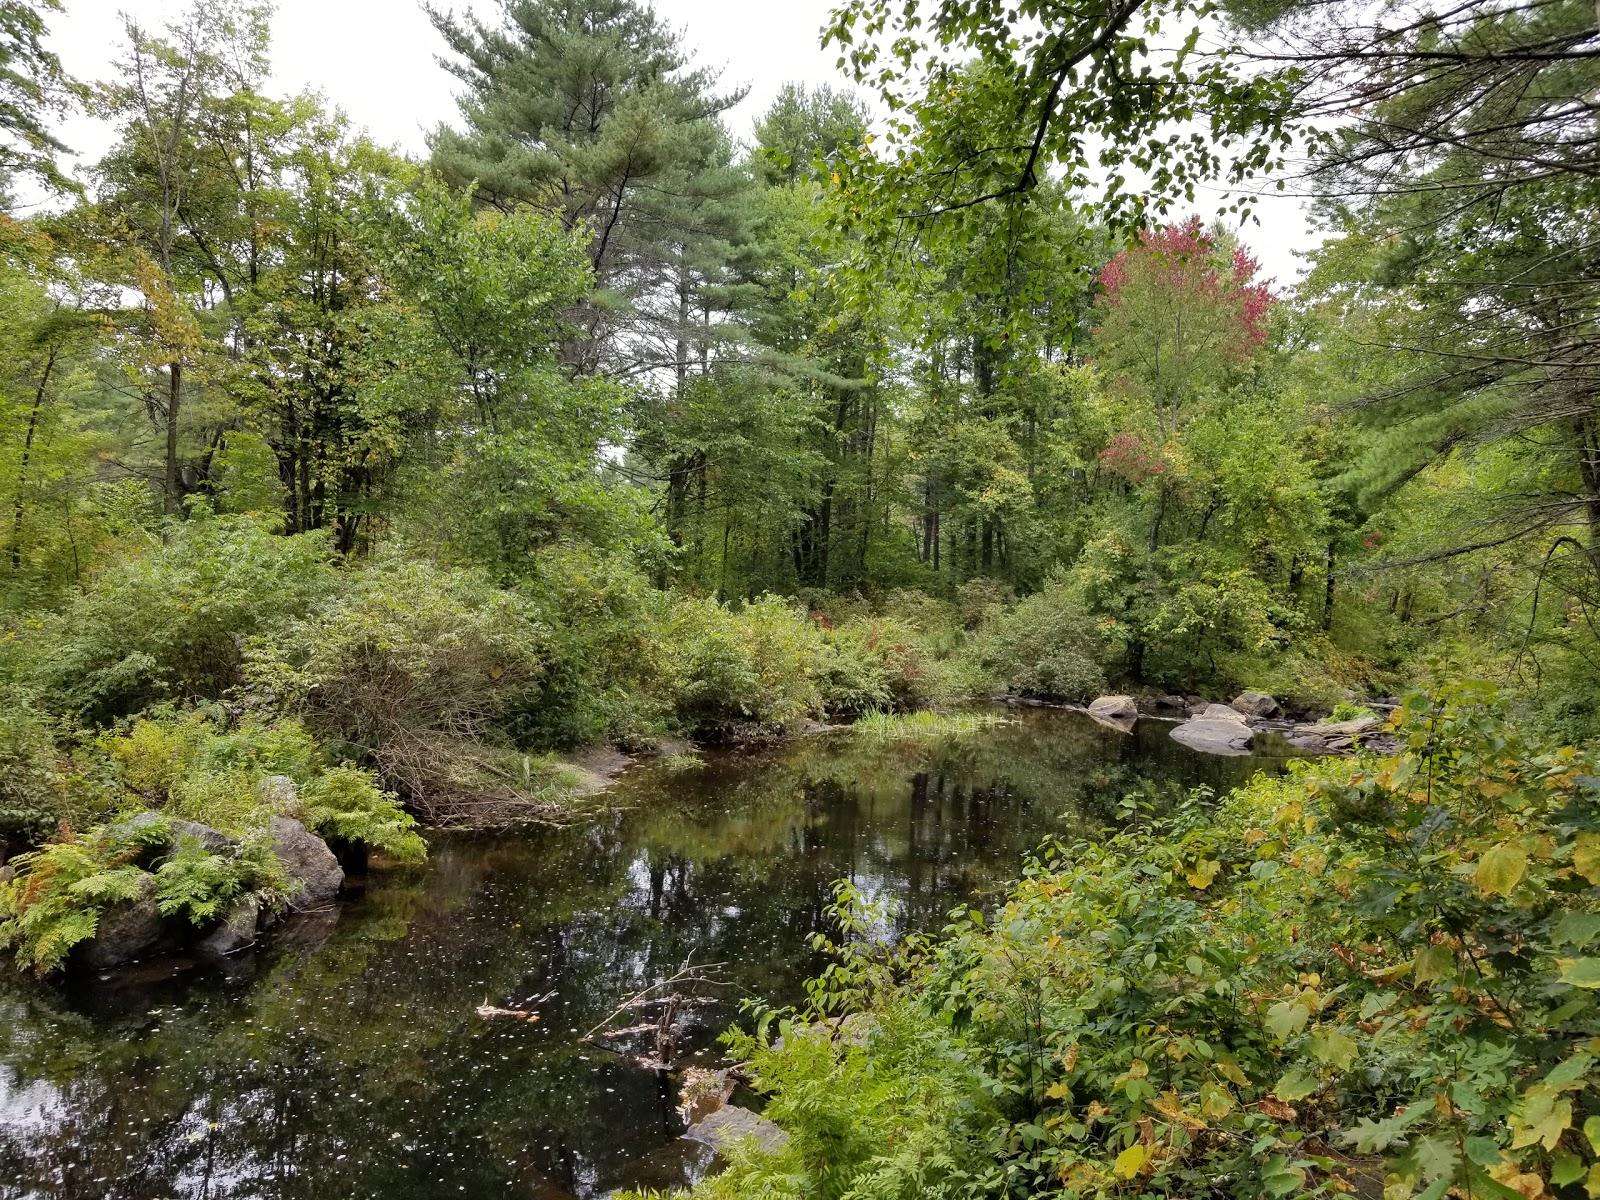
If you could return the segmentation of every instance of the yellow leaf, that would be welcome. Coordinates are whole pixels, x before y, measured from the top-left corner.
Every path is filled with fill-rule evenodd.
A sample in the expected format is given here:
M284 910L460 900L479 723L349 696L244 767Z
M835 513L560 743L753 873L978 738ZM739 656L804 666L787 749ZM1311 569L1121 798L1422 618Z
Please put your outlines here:
M1123 1150L1117 1157L1113 1165L1114 1172L1118 1178L1130 1180L1137 1176L1148 1159L1148 1152L1142 1144L1136 1143Z
M1437 945L1430 945L1419 951L1413 963L1414 982L1421 984L1446 977L1455 963L1452 951L1448 947Z
M1600 834L1592 833L1578 833L1573 858L1574 869L1592 884L1600 884Z
M1526 849L1515 843L1502 843L1485 853L1478 864L1474 880L1479 891L1486 895L1509 896L1526 872L1528 863Z
M1511 1115L1512 1149L1519 1149L1538 1143L1550 1151L1555 1148L1562 1135L1571 1124L1572 1108L1570 1101L1561 1097L1552 1089L1543 1085L1534 1085L1520 1099Z
M1185 877L1186 882L1192 887L1198 890L1204 890L1213 882L1220 870L1220 863L1214 860L1206 859L1200 859Z

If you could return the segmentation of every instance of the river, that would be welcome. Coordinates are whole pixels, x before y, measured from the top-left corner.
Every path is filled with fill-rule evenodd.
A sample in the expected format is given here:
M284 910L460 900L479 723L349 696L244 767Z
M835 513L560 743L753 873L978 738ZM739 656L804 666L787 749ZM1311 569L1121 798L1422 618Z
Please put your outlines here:
M816 736L767 751L707 754L699 767L654 762L629 771L598 814L562 829L493 836L433 836L427 867L373 875L326 917L305 919L224 970L173 959L112 976L41 983L0 974L0 1197L82 1200L519 1198L594 1198L622 1186L667 1186L697 1178L710 1164L681 1134L671 1080L578 1038L626 996L671 974L685 959L724 964L722 1000L700 1012L689 1041L708 1059L744 996L791 1003L820 964L807 939L826 925L833 881L846 877L883 906L887 933L937 928L955 903L991 900L1044 837L1090 835L1116 822L1125 797L1163 805L1195 785L1220 791L1281 759L1198 756L1169 740L1166 725L1146 720L1126 736L1072 713L1021 709L1010 723L966 736L914 743L875 743L849 732ZM538 1008L539 1022L479 1019L477 1005Z

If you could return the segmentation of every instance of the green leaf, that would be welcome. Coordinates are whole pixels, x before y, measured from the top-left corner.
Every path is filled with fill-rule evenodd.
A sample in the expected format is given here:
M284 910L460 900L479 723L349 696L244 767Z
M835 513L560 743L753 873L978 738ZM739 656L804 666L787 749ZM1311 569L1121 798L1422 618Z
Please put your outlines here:
M1436 1135L1418 1139L1412 1147L1411 1157L1424 1179L1432 1181L1443 1178L1447 1181L1452 1178L1459 1163L1459 1156L1455 1142L1446 1136Z
M1577 1154L1567 1152L1559 1152L1553 1156L1552 1168L1550 1178L1552 1183L1562 1186L1575 1182L1586 1174L1585 1166Z
M1318 1030L1313 1033L1311 1040L1311 1052L1318 1060L1340 1069L1348 1068L1355 1059L1359 1048L1355 1039L1338 1030Z
M1273 1095L1282 1101L1292 1102L1302 1099L1317 1090L1319 1081L1316 1076L1301 1068L1293 1068L1282 1076L1273 1087Z
M1526 850L1520 844L1510 842L1497 845L1482 856L1473 877L1479 891L1487 895L1509 896L1526 872L1528 863Z
M1513 1110L1510 1122L1513 1135L1511 1146L1514 1150L1537 1144L1553 1151L1564 1131L1571 1126L1572 1104L1544 1084L1536 1084L1523 1095Z
M1562 980L1575 986L1587 989L1600 989L1600 958L1592 957L1557 960Z
M1570 945L1580 948L1587 946L1600 936L1600 914L1592 913L1567 913L1557 922L1552 933L1553 943L1557 946Z
M1567 1090L1570 1086L1583 1080L1594 1061L1593 1055L1581 1050L1567 1059L1549 1072L1542 1081L1545 1085L1561 1090Z
M1304 1028L1309 1019L1309 1009L1299 999L1281 1001L1268 1008L1266 1016L1266 1027L1281 1041L1285 1041L1295 1033Z
M1429 945L1418 952L1413 965L1413 978L1419 984L1447 978L1454 965L1454 954L1448 947L1437 945Z

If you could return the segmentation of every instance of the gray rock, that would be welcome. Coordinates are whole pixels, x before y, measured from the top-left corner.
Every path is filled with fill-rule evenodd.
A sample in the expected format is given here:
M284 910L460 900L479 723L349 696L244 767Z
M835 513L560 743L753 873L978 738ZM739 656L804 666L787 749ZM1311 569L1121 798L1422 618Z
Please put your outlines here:
M16 877L16 872L14 868L8 865L0 865L0 885L4 885L13 881Z
M1170 735L1183 745L1202 752L1226 756L1247 754L1253 740L1253 733L1236 713L1233 720L1206 716L1196 717L1174 727Z
M83 965L95 970L118 966L161 948L168 935L155 898L157 882L154 876L146 873L140 881L141 894L136 900L112 904L101 913L94 938L78 947L75 953Z
M1244 724L1246 719L1243 713L1228 705L1212 703L1206 705L1198 716L1203 719L1217 721L1228 721L1238 724Z
M229 853L238 846L236 840L211 827L199 823L177 818L170 818L153 811L145 811L118 824L113 831L115 835L131 837L150 825L165 822L171 831L166 846L176 846L181 840L193 838L206 852L216 854Z
M746 1139L753 1139L760 1150L771 1153L781 1151L789 1142L789 1135L773 1122L746 1109L729 1104L709 1114L688 1128L683 1136L687 1139L709 1145L721 1152L725 1152Z
M1270 718L1279 712L1279 703L1271 696L1262 692L1246 691L1237 696L1232 702L1231 707L1248 716L1262 718Z
M1154 710L1162 712L1187 712L1188 703L1183 696L1175 694L1163 694L1155 697L1152 703Z
M1097 698L1088 705L1088 711L1091 716L1116 721L1124 721L1135 720L1138 715L1137 705L1132 697L1127 695L1105 695Z
M279 813L291 810L298 804L298 792L296 784L288 776L274 775L263 779L257 787L258 796L264 805Z
M1377 716L1364 716L1341 722L1324 722L1311 725L1298 727L1296 731L1327 738L1346 737L1356 737L1376 731L1382 723Z
M261 907L259 900L252 895L237 901L223 918L222 922L197 943L197 949L203 953L220 957L232 954L254 945L256 941Z
M272 846L291 880L292 888L288 906L296 912L325 906L333 900L343 884L344 874L335 856L322 839L309 831L299 821L277 815L271 822Z

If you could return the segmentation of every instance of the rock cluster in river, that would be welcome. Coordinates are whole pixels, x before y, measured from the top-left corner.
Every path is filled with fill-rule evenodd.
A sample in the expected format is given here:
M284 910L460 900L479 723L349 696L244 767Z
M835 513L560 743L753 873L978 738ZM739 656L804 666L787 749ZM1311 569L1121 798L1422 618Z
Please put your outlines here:
M1378 741L1382 722L1378 716L1368 715L1345 721L1298 722L1283 718L1283 706L1271 694L1247 690L1225 704L1166 694L1147 699L1146 704L1155 716L1187 716L1172 728L1170 737L1193 750L1220 755L1247 755L1254 746L1257 733L1265 729L1281 733L1293 747L1320 753L1340 753ZM1098 696L1083 711L1102 724L1130 733L1141 712L1137 700L1128 694Z
M155 812L143 812L124 823L130 832L165 820L170 832L166 845L154 847L139 864L146 869L137 899L110 904L100 915L95 936L75 949L75 960L89 969L106 969L189 944L199 953L217 956L233 954L254 945L261 931L276 921L278 915L253 895L241 897L211 926L198 931L182 919L163 918L155 899L156 876L148 871L178 843L191 838L210 854L232 854L239 841L218 830L196 822L167 818ZM336 897L344 882L344 871L326 842L294 818L275 816L270 825L272 848L290 882L287 910L299 913L326 907ZM293 782L276 776L267 784L293 800Z

